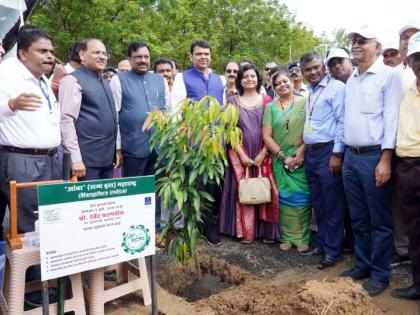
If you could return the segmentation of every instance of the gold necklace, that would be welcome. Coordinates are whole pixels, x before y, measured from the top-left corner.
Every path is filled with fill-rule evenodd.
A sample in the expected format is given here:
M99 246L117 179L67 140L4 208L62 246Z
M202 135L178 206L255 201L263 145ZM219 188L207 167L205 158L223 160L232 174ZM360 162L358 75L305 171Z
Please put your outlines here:
M278 101L279 99L279 104L282 109L283 112L285 110L285 106L289 101L289 100L288 98L285 102L281 102L283 101L279 98ZM290 103L291 103L291 107L293 107L295 99L293 94L293 96L292 99Z

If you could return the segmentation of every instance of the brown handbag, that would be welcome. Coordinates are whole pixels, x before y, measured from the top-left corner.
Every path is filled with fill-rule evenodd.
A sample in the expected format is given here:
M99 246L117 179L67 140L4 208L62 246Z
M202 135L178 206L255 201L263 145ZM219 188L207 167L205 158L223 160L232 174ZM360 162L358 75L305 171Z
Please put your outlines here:
M249 167L246 166L245 177L239 181L239 202L243 204L248 204L253 205L267 203L271 202L271 187L269 179L266 177L262 177L261 171L261 167L258 168L258 177L254 178L249 178Z

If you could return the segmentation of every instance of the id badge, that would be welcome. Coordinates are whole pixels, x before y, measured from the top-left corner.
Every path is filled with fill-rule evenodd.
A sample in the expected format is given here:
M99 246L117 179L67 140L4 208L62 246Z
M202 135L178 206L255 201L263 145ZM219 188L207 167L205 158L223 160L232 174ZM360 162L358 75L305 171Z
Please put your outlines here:
M305 124L304 127L304 133L308 134L312 133L312 126L309 124Z
M60 121L60 111L58 110L51 110L53 111L48 111L47 115L49 124L53 126L55 126L59 125Z

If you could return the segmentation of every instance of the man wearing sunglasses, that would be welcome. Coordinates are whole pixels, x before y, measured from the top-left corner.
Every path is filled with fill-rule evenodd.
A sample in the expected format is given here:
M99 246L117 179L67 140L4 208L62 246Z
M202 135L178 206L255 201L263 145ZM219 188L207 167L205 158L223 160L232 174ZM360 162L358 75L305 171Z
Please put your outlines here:
M307 97L309 92L308 91L307 87L303 82L303 76L300 63L297 61L292 61L288 66L288 71L291 79L293 83L293 91L294 95L300 96Z
M355 280L369 278L362 286L371 296L379 294L388 287L391 270L391 260L393 244L393 222L390 204L391 188L390 182L391 174L391 161L395 146L398 115L398 110L402 92L400 76L396 70L383 64L379 57L382 46L375 34L370 31L366 26L356 31L349 33L348 37L352 43L352 55L359 64L346 83L345 94L344 139L346 146L343 171L343 182L351 216L353 232L355 239L355 264L353 268L340 274L344 277L348 276Z
M327 54L325 62L332 77L345 83L346 83L348 79L354 70L350 56L347 50L343 48L332 48Z
M402 60L398 47L394 44L392 43L382 49L382 53L383 59L384 64L394 68L399 66L402 62Z
M224 88L224 98L225 98L224 102L225 104L229 97L238 93L236 87L235 82L239 69L239 64L235 61L231 61L224 65L224 79L225 83Z
M395 193L397 206L401 213L409 239L409 252L411 259L413 279L413 285L407 288L402 288L396 289L392 292L392 296L399 298L410 299L420 299L420 228L419 224L420 208L420 183L418 179L420 174L420 86L420 32L411 36L408 46L408 59L410 68L415 75L416 79L405 93L402 99L400 107L396 149L397 160Z
M91 180L112 178L114 157L117 156L117 165L119 165L120 150L116 151L117 125L117 114L109 83L102 78L102 73L106 66L109 56L103 43L97 39L90 38L80 42L79 51L81 67L63 78L60 82L59 97L61 108L62 146L71 153L72 167L72 175L77 177L81 180Z
M266 95L269 95L272 99L274 96L274 91L272 87L272 84L270 74L271 69L277 66L277 63L273 62L275 61L270 61L265 64L263 73L264 81L264 88L266 92Z

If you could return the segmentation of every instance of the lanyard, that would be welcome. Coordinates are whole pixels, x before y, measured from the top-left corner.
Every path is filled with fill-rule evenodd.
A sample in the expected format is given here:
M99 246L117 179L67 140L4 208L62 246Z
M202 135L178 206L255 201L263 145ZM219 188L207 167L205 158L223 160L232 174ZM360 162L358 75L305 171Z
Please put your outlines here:
M311 109L311 102L310 100L311 92L308 97L309 115L309 120L310 122L312 117L313 111L317 102L319 98L330 81L330 77L329 77L327 82L325 86L323 86L321 90L317 96Z
M43 94L46 99L47 100L50 112L51 113L52 113L52 109L51 102L48 91L48 87L47 84L41 76L40 80L39 85ZM43 84L45 85L45 89L44 90Z

